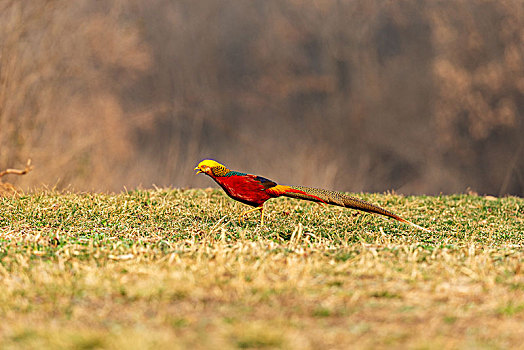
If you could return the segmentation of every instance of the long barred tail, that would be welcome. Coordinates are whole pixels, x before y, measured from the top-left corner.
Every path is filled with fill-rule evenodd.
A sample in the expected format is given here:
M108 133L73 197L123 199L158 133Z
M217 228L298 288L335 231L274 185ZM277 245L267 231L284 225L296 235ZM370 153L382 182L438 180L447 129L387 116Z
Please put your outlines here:
M431 231L402 218L395 214L378 206L372 204L362 200L339 192L300 186L286 186L288 189L284 192L281 195L293 198L301 199L344 207L358 210L366 212L378 214L389 217L416 227L427 232L431 232Z

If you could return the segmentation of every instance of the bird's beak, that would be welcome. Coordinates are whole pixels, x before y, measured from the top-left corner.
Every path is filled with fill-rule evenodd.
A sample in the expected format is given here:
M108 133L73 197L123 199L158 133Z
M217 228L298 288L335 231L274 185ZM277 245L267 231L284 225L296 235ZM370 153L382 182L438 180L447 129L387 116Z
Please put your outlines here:
M193 170L199 170L195 173L197 174L202 173L204 172L198 167L197 167Z

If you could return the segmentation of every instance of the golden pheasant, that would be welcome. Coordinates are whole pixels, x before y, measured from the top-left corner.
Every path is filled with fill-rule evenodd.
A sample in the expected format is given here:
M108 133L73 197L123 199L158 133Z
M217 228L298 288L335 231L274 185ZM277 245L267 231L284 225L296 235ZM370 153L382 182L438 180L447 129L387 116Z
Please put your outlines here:
M283 196L294 198L303 199L324 204L330 204L372 213L383 215L411 225L427 232L431 231L402 218L382 208L354 197L339 192L305 187L301 186L293 186L279 185L273 181L263 177L230 170L225 166L211 159L207 159L200 162L194 170L198 170L196 174L203 173L209 176L217 182L224 190L229 197L248 205L255 207L241 214L239 219L242 220L245 215L258 210L261 214L261 224L263 224L263 206L266 201L272 198Z

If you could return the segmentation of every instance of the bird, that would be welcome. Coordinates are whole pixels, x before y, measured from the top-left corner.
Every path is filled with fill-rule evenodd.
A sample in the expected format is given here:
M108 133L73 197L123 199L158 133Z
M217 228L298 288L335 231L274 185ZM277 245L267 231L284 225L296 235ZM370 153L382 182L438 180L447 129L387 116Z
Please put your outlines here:
M225 192L229 197L240 202L255 207L242 213L238 219L242 222L244 217L251 212L260 211L261 219L261 227L264 223L263 214L263 206L266 201L270 199L282 196L311 201L325 205L329 204L354 209L365 212L382 215L410 225L427 232L431 232L430 230L415 224L389 211L378 206L340 192L301 186L293 186L281 185L264 177L245 173L228 169L226 166L212 159L203 159L195 168L196 174L202 173L212 178Z

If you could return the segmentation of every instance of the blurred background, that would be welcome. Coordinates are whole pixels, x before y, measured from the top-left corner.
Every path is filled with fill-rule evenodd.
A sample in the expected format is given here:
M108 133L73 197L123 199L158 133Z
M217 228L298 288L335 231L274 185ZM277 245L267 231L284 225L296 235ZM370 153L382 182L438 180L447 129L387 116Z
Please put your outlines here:
M203 158L212 157L234 169L259 174L285 184L305 185L347 191L395 191L406 194L474 192L496 195L524 195L524 2L520 0L444 1L420 0L393 1L377 0L264 0L242 1L229 0L169 1L165 0L47 1L0 0L0 170L10 167L22 168L29 157L36 168L26 176L12 176L2 179L25 189L44 186L79 190L118 191L143 186L212 187L211 179L193 175L195 165Z

